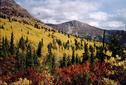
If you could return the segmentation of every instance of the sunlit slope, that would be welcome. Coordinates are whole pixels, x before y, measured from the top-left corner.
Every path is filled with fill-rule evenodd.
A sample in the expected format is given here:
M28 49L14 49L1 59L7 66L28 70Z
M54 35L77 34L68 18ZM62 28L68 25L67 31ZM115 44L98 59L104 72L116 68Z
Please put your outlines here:
M14 33L14 35L15 45L19 40L21 36L22 38L22 36L26 38L28 37L28 39L32 45L33 46L36 48L38 44L38 42L42 40L43 39L44 46L42 48L42 56L46 56L48 52L48 48L47 47L49 43L53 43L54 38L55 39L57 39L61 40L62 44L67 42L69 39L70 43L70 46L75 47L75 38L78 42L82 42L82 43L84 47L84 42L88 43L88 45L92 45L93 46L95 42L97 46L98 45L102 45L102 43L98 42L83 40L81 40L81 39L71 35L70 36L69 38L68 35L63 34L58 32L59 31L50 31L43 28L39 29L35 28L34 26L30 25L15 21L10 21L7 19L0 18L0 24L1 22L0 26L1 24L0 33L1 38L3 37L7 37L9 39L12 32ZM72 54L72 49L71 47L68 51L68 49L64 49L63 46L58 46L60 45L56 44L57 49L54 49L52 50L54 55L57 57L62 57L65 52L68 55L66 56L71 56ZM83 50L83 46L82 49L77 50L75 51L75 55L77 54L78 56L82 56Z

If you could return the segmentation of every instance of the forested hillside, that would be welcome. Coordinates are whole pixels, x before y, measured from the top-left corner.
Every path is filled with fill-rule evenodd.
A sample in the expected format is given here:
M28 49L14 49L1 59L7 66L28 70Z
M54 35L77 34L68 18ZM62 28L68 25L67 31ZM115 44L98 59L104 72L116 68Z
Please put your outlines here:
M71 84L75 82L78 83L79 80L81 85L82 84L87 83L99 84L108 82L108 81L112 83L116 83L118 82L114 82L118 75L119 80L117 81L123 84L125 79L125 75L121 76L121 73L125 73L125 68L126 70L125 63L126 65L125 58L125 48L119 44L118 40L113 36L111 42L112 43L104 43L105 31L103 34L103 42L100 42L92 40L88 40L80 38L79 37L68 34L51 29L43 27L40 28L36 25L33 26L23 22L1 18L1 50L1 65L2 69L1 80L6 82L7 83L11 83L14 81L19 81L14 83L20 83L22 82L30 84L34 84L45 83L47 78L49 84L49 82L54 84L56 83L61 84L65 83L66 84ZM59 79L55 78L56 76L57 75L65 80L63 81L59 81ZM32 72L36 74L31 74L27 75L24 73L28 71L29 72L34 71ZM85 74L78 80L79 75L83 75L81 74ZM116 70L117 68L121 70L122 70L120 74L120 71ZM32 79L34 75L37 80ZM78 78L75 74L72 73L78 74L78 72L79 72ZM84 81L83 82L83 78L89 79ZM19 79L20 78L25 78L25 80ZM67 77L69 79L66 79L66 75ZM99 81L99 77L100 79L102 81ZM43 72L47 72L48 73L43 73ZM76 80L75 81L72 79L76 79ZM22 74L19 73L22 72ZM27 77L28 80L26 80ZM7 62L9 63L4 63Z

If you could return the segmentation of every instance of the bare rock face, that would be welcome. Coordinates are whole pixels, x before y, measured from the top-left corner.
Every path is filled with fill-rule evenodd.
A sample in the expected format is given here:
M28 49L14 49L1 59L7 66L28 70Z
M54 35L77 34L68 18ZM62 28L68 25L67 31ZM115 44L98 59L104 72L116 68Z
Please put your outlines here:
M1 10L0 15L3 15L7 17L16 17L29 18L33 18L28 12L27 10L23 8L19 5L13 0L0 0L0 12Z

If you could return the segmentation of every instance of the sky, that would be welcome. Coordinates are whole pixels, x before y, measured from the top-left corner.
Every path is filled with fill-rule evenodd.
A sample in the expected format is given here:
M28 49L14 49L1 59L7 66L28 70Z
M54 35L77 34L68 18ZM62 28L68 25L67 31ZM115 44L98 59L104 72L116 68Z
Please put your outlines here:
M46 23L58 24L61 23L68 21L75 20L77 20L91 25L94 26L104 29L121 30L126 30L126 0L16 0L17 3L26 9L36 18Z

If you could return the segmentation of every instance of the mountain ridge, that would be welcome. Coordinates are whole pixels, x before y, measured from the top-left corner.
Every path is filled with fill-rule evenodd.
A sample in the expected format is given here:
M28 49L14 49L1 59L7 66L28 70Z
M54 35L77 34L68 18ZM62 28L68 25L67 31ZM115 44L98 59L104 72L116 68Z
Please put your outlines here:
M81 37L85 36L83 35L85 34L95 36L102 35L103 33L103 29L101 29L97 27L92 26L88 24L75 20L71 20L73 21L69 21L59 24L47 24L49 23L45 24L52 27L55 29L65 32L69 34L79 35Z

